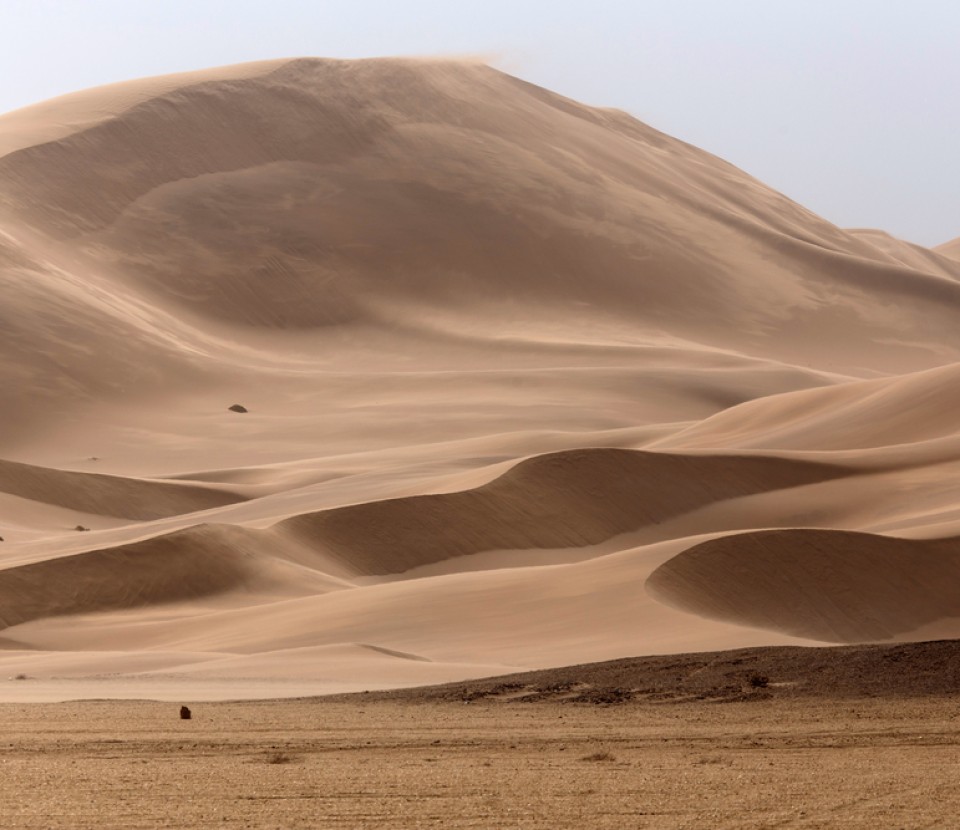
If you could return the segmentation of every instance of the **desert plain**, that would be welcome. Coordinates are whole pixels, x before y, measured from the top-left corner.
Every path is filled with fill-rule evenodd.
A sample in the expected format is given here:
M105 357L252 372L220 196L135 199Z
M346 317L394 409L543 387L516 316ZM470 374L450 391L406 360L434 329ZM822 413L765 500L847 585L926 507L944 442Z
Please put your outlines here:
M0 800L5 828L173 828L214 826L244 828L627 828L936 828L949 826L960 805L957 758L960 730L954 700L901 698L770 702L633 704L618 707L436 703L279 701L194 705L192 721L179 721L175 707L156 702L110 701L0 705L4 726Z
M960 637L960 240L927 249L873 229L840 229L724 161L616 110L586 106L471 60L293 58L131 81L64 96L0 116L0 670L5 732L3 826L375 826L941 826L952 810L953 654L923 643ZM577 701L375 694L613 660L761 648L802 649L917 645L910 657L874 666L898 691L863 680L802 695L774 672L766 686L738 676L716 693L678 691L683 673L654 694L635 682ZM185 702L197 711L189 722L171 716ZM316 695L369 694L319 703Z

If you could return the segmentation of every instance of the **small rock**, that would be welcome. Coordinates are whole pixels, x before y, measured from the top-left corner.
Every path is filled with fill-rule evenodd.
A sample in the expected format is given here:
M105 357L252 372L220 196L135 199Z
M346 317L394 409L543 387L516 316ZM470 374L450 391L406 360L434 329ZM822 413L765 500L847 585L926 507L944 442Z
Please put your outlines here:
M179 712L180 718L186 720L191 719L192 715L191 710L186 706L181 706Z
M90 531L90 528L82 525L78 524L74 529L79 532L83 532Z
M249 409L240 404L235 404L228 407L229 411L240 413L247 413Z

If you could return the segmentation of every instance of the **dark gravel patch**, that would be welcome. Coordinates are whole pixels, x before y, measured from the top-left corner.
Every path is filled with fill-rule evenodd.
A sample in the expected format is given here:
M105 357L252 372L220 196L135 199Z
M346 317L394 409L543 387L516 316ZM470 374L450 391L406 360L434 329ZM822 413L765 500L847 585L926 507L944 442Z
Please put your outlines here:
M418 702L464 702L492 701L515 704L531 704L545 701L576 704L613 705L636 701L660 702L769 700L780 698L832 698L960 696L960 640L826 647L768 647L716 652L638 657L535 671L428 687L332 696L324 700L384 700Z

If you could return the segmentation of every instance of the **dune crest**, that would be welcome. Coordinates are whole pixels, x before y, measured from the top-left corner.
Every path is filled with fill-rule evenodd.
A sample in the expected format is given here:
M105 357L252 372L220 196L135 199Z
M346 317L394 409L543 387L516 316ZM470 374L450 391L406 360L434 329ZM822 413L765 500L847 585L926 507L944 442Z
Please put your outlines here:
M944 367L900 376L844 384L827 388L797 391L748 402L720 413L655 444L656 448L726 448L780 450L823 450L866 449L927 441L957 435L957 423L953 415L959 399L956 387L960 363Z
M303 543L319 544L342 560L344 565L360 575L398 573L454 557L494 550L587 547L714 503L764 491L784 489L845 476L848 471L831 465L766 458L676 455L598 448L543 455L522 462L490 483L469 491L372 502L289 519L277 526Z

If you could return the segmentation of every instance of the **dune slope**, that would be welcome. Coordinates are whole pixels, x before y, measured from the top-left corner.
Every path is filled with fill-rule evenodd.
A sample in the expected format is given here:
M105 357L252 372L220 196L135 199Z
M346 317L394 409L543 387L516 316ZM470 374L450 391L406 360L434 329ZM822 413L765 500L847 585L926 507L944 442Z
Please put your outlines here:
M9 461L0 461L0 492L88 513L143 521L216 508L243 500L242 496L202 484L168 481L128 479L116 476L53 469Z
M646 585L655 595L683 608L715 618L785 631L799 637L836 642L864 642L893 639L940 619L960 616L960 605L954 587L960 573L960 543L957 539L913 540L838 531L836 530L781 530L733 535L696 545L668 561L652 574Z
M198 527L183 532L107 550L88 552L0 570L0 621L6 628L39 618L111 609L149 606L158 603L202 597L252 583L257 572L256 559L242 548L243 532L235 528Z
M955 260L960 259L960 236L958 238L938 246L934 249L937 253Z
M288 519L277 526L305 543L318 543L341 558L345 565L358 574L398 573L452 557L494 550L587 547L710 504L764 491L784 489L845 476L848 471L830 465L770 458L689 456L594 448L539 456L523 462L490 483L469 491L371 502Z

